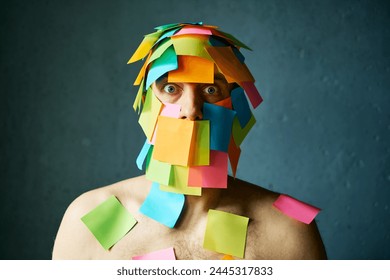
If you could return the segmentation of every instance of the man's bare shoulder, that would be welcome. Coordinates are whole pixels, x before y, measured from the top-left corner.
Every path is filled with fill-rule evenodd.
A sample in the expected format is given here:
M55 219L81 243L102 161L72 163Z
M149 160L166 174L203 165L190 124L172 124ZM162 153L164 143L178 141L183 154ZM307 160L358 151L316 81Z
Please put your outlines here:
M241 214L248 216L250 219L248 230L248 245L253 244L254 250L257 250L261 257L267 259L326 259L327 257L323 243L315 221L309 224L306 224L291 218L281 212L272 205L280 194L238 179L229 178L229 188L231 185L233 190L229 195L236 200L240 200L239 207Z
M132 213L137 213L139 207L146 197L150 187L150 183L142 176L133 178L129 179L107 186L95 189L82 194L73 201L68 207L64 215L56 237L52 255L53 259L84 259L95 258L96 255L105 254L103 250L86 226L82 223L81 218L83 216L113 195ZM101 249L101 252L94 252L91 248Z

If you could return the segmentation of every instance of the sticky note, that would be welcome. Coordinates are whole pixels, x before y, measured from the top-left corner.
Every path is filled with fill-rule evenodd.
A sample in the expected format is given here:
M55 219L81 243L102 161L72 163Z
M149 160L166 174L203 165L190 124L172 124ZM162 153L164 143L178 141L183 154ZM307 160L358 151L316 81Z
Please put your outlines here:
M158 117L163 106L162 104L149 88L146 94L145 102L142 111L140 115L139 122L148 140L152 138L155 128L157 120Z
M197 36L191 35L193 36L180 36L172 37L171 39L173 43L176 53L179 56L195 56L206 59L212 61L211 57L204 47L204 46L208 44L208 36Z
M185 198L183 194L179 194L175 193L167 192L160 190L158 183L153 182L151 189L147 197L141 206L139 210L141 213L158 222L161 223L170 228L174 227L180 215L184 205Z
M166 32L158 39L154 45L158 44L161 41L165 39L174 35L177 31L181 29L180 26L179 28L175 28Z
M233 120L236 112L223 107L208 103L204 103L203 108L203 120L210 120L210 149L222 151L227 152L229 144L232 127Z
M133 55L128 62L128 64L139 60L145 57L149 52L154 44L158 39L162 33L161 31L157 31L157 32L152 33L145 36L143 40Z
M241 127L245 127L246 125L249 121L251 117L251 111L247 100L244 91L241 87L238 87L231 91L231 98L233 107L239 122Z
M207 120L203 120L201 121L195 121L194 132L194 139L192 143L191 153L193 154L192 160L190 166L196 166L209 165L210 159L210 122Z
M314 206L310 205L291 197L287 195L281 194L278 198L272 205L281 211L281 212L290 217L306 224L310 224L318 213L319 213L320 209Z
M210 165L206 166L198 166L190 167L189 172L189 182L192 186L193 183L199 183L199 176L201 176L201 182L202 182L201 186L205 188L227 188L228 166L228 154L224 152L210 150ZM193 178L194 175L197 178Z
M229 46L227 47L206 47L207 52L208 52L224 75L233 78L235 82L239 83L241 82L248 81L255 82L253 77L248 69L245 64L241 63L234 53L231 47Z
M236 177L236 173L241 151L240 147L235 144L234 139L232 136L229 145L228 153L231 169L232 169L233 177Z
M212 103L215 105L224 107L228 109L232 110L232 102L231 97L227 97L229 98L226 98L222 100L215 103Z
M245 91L253 107L254 108L258 107L261 103L263 100L260 94L255 86L253 82L242 82L241 84Z
M171 40L167 40L159 45L156 50L152 53L149 59L148 63L150 63L159 58L160 58L163 53L171 46L173 42Z
M149 71L147 75L146 84L146 88L150 88L149 87L153 82L166 73L170 71L174 70L178 68L178 64L176 54L173 46L169 46L161 56L150 64L151 65Z
M237 146L240 146L247 135L256 122L256 121L252 113L251 112L251 117L250 119L244 128L241 128L238 118L234 118L233 123L232 132L234 139L235 142Z
M217 210L209 209L203 247L206 249L229 255L243 258L246 244L247 227L248 227L249 218Z
M181 107L181 106L177 104L163 103L164 104L160 114L160 116L164 116L174 118L179 118ZM154 133L151 141L149 142L154 145L155 143L156 132L158 129L158 122L156 125L155 133Z
M134 112L135 111L137 111L138 114L141 108L143 93L144 84L144 80L142 80L135 99L133 105Z
M176 260L176 259L173 247L165 249L164 249L148 253L143 255L137 256L132 257L132 260Z
M208 35L212 35L212 32L208 29L203 28L199 27L183 27L180 31L175 34L175 36L179 35L192 34L199 34Z
M136 162L138 169L142 170L142 168L144 161L146 158L148 153L151 146L148 142L147 140L146 140L136 160Z
M223 260L234 260L234 258L230 255L225 255L220 259Z
M179 65L177 70L170 71L168 74L168 82L197 83L208 83L212 84L214 81L214 62L209 60L194 56L178 56L178 65Z
M187 166L192 160L190 152L191 144L193 138L194 122L186 120L159 116L158 119L158 129L156 132L156 139L154 149L153 158L160 161L176 165Z
M117 199L115 196L112 196L81 218L83 222L96 238L105 250L107 250L115 244L132 229L137 222L131 214L127 210Z
M152 155L153 153L154 147L152 146L148 155L146 167L146 178L151 181L156 182L160 184L168 185L170 181L171 176L171 172L172 166L168 163L163 162L153 159Z
M228 33L224 32L220 30L212 30L213 35L216 35L226 39L234 44L234 45L245 48L249 50L251 50L251 48L250 48L239 40L232 35Z
M183 194L188 195L200 196L201 194L201 187L199 186L188 186L189 167L188 167L173 165L172 168L171 174L170 185L169 186L165 185L160 185L160 190L164 191Z

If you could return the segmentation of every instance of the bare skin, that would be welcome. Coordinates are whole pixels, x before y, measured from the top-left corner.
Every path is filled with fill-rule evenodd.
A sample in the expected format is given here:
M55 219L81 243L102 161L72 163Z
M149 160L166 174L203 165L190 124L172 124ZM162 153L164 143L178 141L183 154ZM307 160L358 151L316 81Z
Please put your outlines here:
M314 221L309 225L300 222L290 218L277 210L272 205L278 194L243 181L229 177L227 190L205 189L201 197L186 196L185 207L178 223L175 228L171 229L141 214L138 210L150 190L151 184L143 175L105 187L93 190L80 196L70 205L65 214L58 232L53 251L53 259L130 259L134 256L170 247L174 247L177 259L221 259L223 255L203 248L203 241L207 218L207 213L209 209L221 210L250 218L248 229L245 255L244 259L326 259L326 253L316 225ZM108 251L105 251L80 219L84 215L111 196L115 195L135 218L139 222L133 229Z
M287 217L272 206L279 194L270 191L243 181L229 177L227 189L202 189L202 196L186 196L186 202L181 216L175 228L171 229L141 214L138 210L148 194L152 184L143 175L88 192L77 198L69 207L64 216L55 241L53 253L53 259L131 259L131 257L170 247L174 247L177 259L221 259L223 255L203 248L203 240L206 227L208 209L220 210L250 218L247 235L245 259L326 259L326 253L316 225L314 221L308 225ZM177 104L181 106L180 118L193 121L202 119L203 102L216 103L229 97L233 84L228 84L221 73L216 73L213 84L185 83L168 83L166 78L159 79L152 87L154 94L163 102ZM134 228L108 251L105 251L81 220L80 218L111 196L115 195L122 204L134 216L138 223Z

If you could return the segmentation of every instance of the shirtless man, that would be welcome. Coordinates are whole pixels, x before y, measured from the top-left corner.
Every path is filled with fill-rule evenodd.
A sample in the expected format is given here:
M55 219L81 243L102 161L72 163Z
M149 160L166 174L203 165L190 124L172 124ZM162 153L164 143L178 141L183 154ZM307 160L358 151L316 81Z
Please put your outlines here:
M151 190L152 182L143 175L87 192L75 199L68 208L63 218L54 244L53 259L127 259L164 248L173 247L177 259L221 259L224 254L203 248L209 209L213 209L235 214L249 218L244 259L326 259L326 253L315 221L307 224L289 217L275 208L273 204L278 198L279 194L241 180L229 176L227 180L227 188L202 188L201 196L185 195L185 203L180 216L173 229L143 214L139 210ZM194 121L202 120L204 116L204 103L219 105L221 101L229 99L232 91L237 85L223 67L215 67L213 83L191 82L170 82L173 76L161 75L150 83L152 92L159 102L180 105L179 120ZM138 222L127 234L108 250L104 249L80 218L114 195ZM190 28L185 34L196 37L209 36L201 30L213 30L213 36L217 33L213 27L196 24L173 25L158 36L168 31L179 32L183 28ZM147 66L144 76L147 77L151 67ZM185 67L182 60L178 67ZM230 38L225 38L227 42L231 42ZM175 45L176 52L180 49ZM144 65L148 65L147 59ZM155 39L153 44L157 44Z

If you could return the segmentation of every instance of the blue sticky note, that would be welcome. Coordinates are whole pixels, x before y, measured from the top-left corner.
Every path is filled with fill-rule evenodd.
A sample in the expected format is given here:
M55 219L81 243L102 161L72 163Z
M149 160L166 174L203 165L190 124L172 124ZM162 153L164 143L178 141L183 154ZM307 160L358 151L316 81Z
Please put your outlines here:
M185 198L183 194L173 193L160 190L158 183L153 182L151 189L147 197L141 206L139 211L143 214L154 220L161 223L170 228L174 227L182 211L184 204Z
M176 70L178 67L177 57L174 48L172 44L158 59L156 59L152 64L147 75L146 84L146 89L148 89L151 84L157 79L166 73L173 70Z
M237 117L242 128L246 126L250 119L252 114L251 113L250 107L243 89L239 87L231 91L231 99L234 111L235 109L237 116Z
M148 143L148 140L146 140L136 160L137 167L141 170L146 157L151 146L152 145Z
M215 105L208 103L204 103L203 108L203 120L210 120L210 150L216 150L226 152L228 152L228 150L231 134L232 125L236 112L221 106Z

